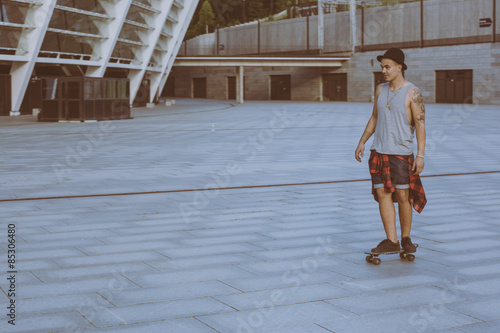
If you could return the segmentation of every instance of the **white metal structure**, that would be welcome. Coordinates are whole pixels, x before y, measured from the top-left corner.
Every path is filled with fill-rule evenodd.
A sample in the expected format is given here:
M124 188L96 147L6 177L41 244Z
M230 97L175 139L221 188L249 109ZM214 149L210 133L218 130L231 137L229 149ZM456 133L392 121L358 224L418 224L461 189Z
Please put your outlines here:
M153 101L156 94L162 90L194 13L199 0L0 0L0 65L9 66L11 78L11 115L18 115L26 90L31 79L35 75L34 68L40 64L48 64L61 65L61 70L71 74L65 65L72 66L72 70L81 71L81 75L93 77L103 77L107 71L115 69L125 69L130 81L130 100L132 104L144 79L150 79L150 91L149 102Z

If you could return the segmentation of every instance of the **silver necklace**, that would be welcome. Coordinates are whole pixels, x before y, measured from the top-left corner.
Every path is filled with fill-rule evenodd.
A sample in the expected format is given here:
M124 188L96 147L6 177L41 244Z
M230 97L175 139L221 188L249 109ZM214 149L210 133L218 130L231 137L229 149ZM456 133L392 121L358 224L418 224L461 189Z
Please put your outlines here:
M389 110L391 110L390 107L390 103L395 97L399 92L400 90L403 86L405 82L405 80L404 80L400 87L396 92L393 97L389 100L389 93L390 89L388 85L387 100L386 108Z

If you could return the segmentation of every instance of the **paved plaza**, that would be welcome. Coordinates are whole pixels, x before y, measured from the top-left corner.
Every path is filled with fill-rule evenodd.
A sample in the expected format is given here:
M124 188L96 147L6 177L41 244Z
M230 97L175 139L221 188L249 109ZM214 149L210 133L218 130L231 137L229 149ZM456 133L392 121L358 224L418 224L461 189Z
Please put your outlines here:
M132 110L134 119L104 122L72 123L39 123L32 116L0 117L1 157L0 190L0 242L1 332L114 332L221 333L434 332L500 332L500 122L498 106L427 105L427 146L423 182L429 202L421 214L414 213L413 241L419 244L415 262L402 261L397 255L381 256L382 263L377 266L367 263L363 252L377 245L385 236L368 179L368 149L362 164L354 160L354 151L372 110L370 103L249 102L239 106L226 101L178 100L174 106ZM15 259L8 262L9 246L15 239Z

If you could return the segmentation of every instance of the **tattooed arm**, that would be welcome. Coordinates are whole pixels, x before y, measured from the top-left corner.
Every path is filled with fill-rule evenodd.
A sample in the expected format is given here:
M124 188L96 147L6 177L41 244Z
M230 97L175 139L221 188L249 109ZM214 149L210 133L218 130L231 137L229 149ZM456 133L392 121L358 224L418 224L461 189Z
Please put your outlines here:
M425 126L425 106L423 101L423 97L420 91L417 87L413 87L410 91L411 100L410 101L410 108L412 117L412 121L415 127L416 132L417 144L417 155L424 156L425 152L426 135ZM413 167L413 171L415 174L419 174L423 171L424 165L424 158L416 157Z

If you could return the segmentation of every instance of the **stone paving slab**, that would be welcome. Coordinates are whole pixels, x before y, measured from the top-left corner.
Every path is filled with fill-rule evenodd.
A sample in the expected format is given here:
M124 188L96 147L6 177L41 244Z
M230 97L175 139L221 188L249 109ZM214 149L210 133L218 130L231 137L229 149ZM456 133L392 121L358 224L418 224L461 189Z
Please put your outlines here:
M500 326L500 320L492 320L494 321L480 322L482 323L473 324L462 326L460 327L460 331L456 330L459 332L473 333L492 332L496 332Z
M130 324L172 319L181 318L188 318L203 314L204 316L208 316L212 314L224 312L234 312L234 310L228 306L209 297L192 299L150 303L116 307L107 307L99 310L90 320L92 324L98 327L110 326L114 326L122 324Z
M279 328L283 326L302 325L308 323L344 318L350 315L350 313L342 309L320 301L318 302L311 302L299 304L263 308L256 310L250 310L227 313L202 316L198 317L198 319L221 332L244 331L260 331Z
M350 295L350 292L344 289L323 283L296 287L284 288L235 294L219 296L213 297L216 299L240 311L243 310L258 309L263 307L278 306L316 301L346 297Z
M404 333L419 332L447 332L447 328L452 332L460 332L460 330L452 327L466 325L479 322L479 320L447 309L443 309L434 304L430 304L428 308L423 307L424 313L416 313L407 309L389 311L347 318L334 321L329 321L317 322L318 325L333 332L366 332L381 333L385 332L394 333L400 332Z
M184 318L182 319L166 320L135 324L126 324L110 327L93 329L92 332L107 333L134 333L139 332L162 333L168 332L185 333L201 332L206 333L214 333L218 332L194 318Z
M268 333L381 332L499 332L500 328L499 249L500 147L484 142L499 142L498 106L478 106L473 115L456 124L444 116L457 109L449 105L427 105L428 147L423 181L429 202L421 215L414 213L413 238L420 246L414 262L401 261L398 256L383 256L379 267L366 263L364 252L385 237L371 192L366 157L361 165L353 159L354 150L372 109L367 103L314 103L250 102L236 106L222 101L180 100L175 106L133 110L134 120L73 124L37 123L27 116L0 121L3 163L0 175L0 224L5 236L0 238L0 305L5 311L0 324L0 332L139 332L206 333L264 332ZM8 324L7 224L16 224L16 326ZM13 198L34 200L6 201Z

